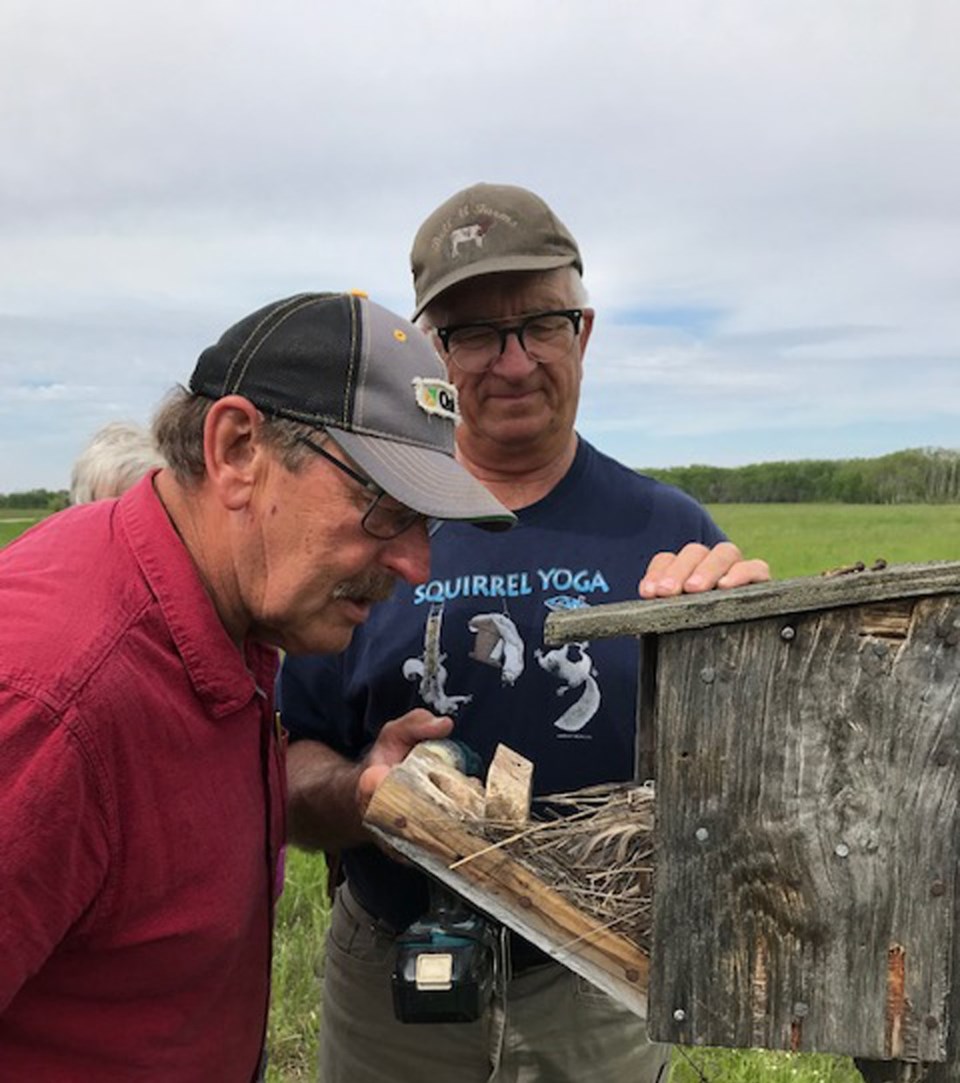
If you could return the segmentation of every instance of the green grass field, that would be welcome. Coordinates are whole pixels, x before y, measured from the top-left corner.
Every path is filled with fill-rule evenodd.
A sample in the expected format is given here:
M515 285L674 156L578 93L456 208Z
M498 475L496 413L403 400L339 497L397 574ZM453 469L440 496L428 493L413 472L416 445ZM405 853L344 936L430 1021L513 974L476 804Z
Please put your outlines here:
M862 561L869 565L880 556L890 563L960 559L960 505L729 504L712 506L709 510L726 533L749 556L763 556L769 563L776 578L816 574L831 567Z
M12 509L0 508L0 546L13 539L47 514L46 510L28 509Z
M325 862L321 856L290 848L287 852L285 886L278 909L272 975L272 1001L269 1029L270 1059L267 1076L268 1083L292 1083L315 1078L316 1041L319 1013L317 976L328 915Z
M848 505L717 505L710 509L719 524L747 555L767 558L776 578L815 574L827 568L862 560L868 564L880 556L891 563L960 559L960 505L849 506ZM293 850L288 853L286 887L278 909L273 976L273 1003L270 1020L271 1063L268 1072L268 1083L297 1083L315 1078L316 1033L319 1010L316 978L328 912L323 858ZM671 1083L797 1083L859 1083L860 1077L846 1058L716 1050L688 1050L675 1053ZM30 524L9 522L13 518L31 518L31 512L0 513L0 545Z

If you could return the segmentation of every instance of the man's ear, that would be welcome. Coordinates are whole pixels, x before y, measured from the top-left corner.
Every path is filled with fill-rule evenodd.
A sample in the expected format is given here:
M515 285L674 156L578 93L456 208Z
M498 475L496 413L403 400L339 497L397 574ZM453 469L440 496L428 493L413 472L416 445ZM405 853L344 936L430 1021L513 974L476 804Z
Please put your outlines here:
M223 505L230 510L240 510L248 504L261 468L264 450L260 437L262 418L256 406L242 396L229 395L215 401L208 412L204 426L204 451L207 481L218 494Z

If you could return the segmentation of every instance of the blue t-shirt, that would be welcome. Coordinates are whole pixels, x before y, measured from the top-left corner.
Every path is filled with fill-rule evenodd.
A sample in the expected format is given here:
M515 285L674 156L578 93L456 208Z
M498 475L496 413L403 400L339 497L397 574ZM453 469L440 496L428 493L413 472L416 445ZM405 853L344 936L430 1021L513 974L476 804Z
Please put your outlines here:
M362 755L384 723L419 705L454 718L453 736L479 753L485 770L501 741L534 762L534 792L542 795L633 777L638 645L629 637L548 647L543 644L544 619L550 612L637 598L637 584L652 555L696 541L711 546L725 537L703 508L687 495L624 467L581 439L573 465L559 484L544 499L518 512L518 523L510 532L486 532L468 524L444 523L432 541L430 581L413 587L402 583L389 601L376 607L342 656L286 658L281 677L280 699L283 721L292 737L318 739L351 759ZM398 929L406 926L426 907L422 874L392 862L373 846L345 851L343 868L363 905Z

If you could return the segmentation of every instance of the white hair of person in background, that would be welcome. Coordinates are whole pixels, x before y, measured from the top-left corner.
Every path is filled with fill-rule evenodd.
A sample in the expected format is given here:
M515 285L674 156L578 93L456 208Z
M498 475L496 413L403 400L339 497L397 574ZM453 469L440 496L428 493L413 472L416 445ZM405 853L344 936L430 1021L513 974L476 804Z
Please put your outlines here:
M116 421L109 423L98 430L74 464L71 477L70 503L75 505L89 503L99 499L120 496L152 468L165 466L164 460L148 429L131 422Z

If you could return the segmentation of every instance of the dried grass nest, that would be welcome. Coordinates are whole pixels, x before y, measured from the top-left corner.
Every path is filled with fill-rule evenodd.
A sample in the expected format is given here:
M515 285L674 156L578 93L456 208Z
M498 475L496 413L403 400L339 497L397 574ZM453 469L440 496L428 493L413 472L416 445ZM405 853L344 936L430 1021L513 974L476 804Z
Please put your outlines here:
M581 911L594 918L599 926L613 930L649 952L652 917L654 794L651 784L624 783L598 786L536 799L540 810L524 829L486 821L481 832L488 841L502 848Z

